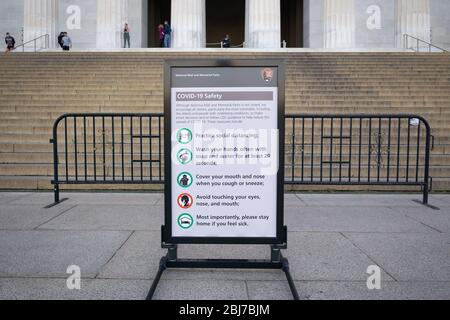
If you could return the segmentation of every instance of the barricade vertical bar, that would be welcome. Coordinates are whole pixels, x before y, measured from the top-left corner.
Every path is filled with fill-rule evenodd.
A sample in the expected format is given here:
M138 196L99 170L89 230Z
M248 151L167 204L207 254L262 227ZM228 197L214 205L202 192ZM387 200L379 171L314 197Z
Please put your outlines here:
M321 143L320 160L320 182L323 182L323 148L324 130L324 119L325 118L321 117Z
M382 137L381 132L381 122L382 122L381 118L379 118L378 132L378 136L377 155L377 182L380 182L380 178L381 162L381 146L382 140L381 142Z
M352 147L353 139L353 118L350 118L350 123L349 146L349 156L348 175L348 180L350 183L352 179L351 175L352 169L352 151L353 145Z
M416 158L415 181L418 182L419 176L419 172L420 154L420 148L421 130L421 121L419 121L417 133L417 151Z
M368 117L369 123L369 129L368 140L369 138L368 144L368 148L367 146L368 152L368 182L372 181L371 180L371 156L372 138L372 118Z
M102 156L103 164L102 162L103 172L103 181L106 181L106 140L105 121L105 116L102 116Z
M292 180L294 183L295 179L295 124L296 120L295 116L292 120L292 140L291 159L292 166L291 170L292 174Z
M73 117L74 129L74 149L75 167L75 180L78 181L78 156L77 143L78 145L77 138L77 122L76 117Z
M94 173L94 181L97 181L97 170L96 153L96 118L97 117L93 116L93 155Z
M411 118L408 118L408 123L407 140L407 151L406 168L406 181L409 182L409 176L410 152L410 145L411 127Z
M313 181L314 169L314 139L315 133L314 135L315 125L314 123L315 121L313 117L311 117L312 126L311 131L312 129L311 142L311 181Z
M85 180L86 182L88 178L87 169L87 145L86 120L86 116L83 116L83 132L84 150L84 166Z
M343 119L341 116L340 121L340 133L339 140L340 144L339 149L340 150L339 155L339 182L343 181L342 180L342 163L343 141Z
M115 117L113 116L111 117L112 135L112 169L113 181L117 180L116 179L115 168L116 165L115 164Z
M65 117L64 120L64 126L65 152L65 173L66 179L68 182L69 178L69 174L68 161L68 139L67 134L68 136L67 129L67 117Z
M149 144L149 151L150 161L149 165L150 169L150 180L153 180L153 164L152 159L153 161L152 146L152 141L153 143L152 136L152 120L153 120L151 116L149 116L149 137L150 135Z
M389 117L388 128L388 148L387 165L387 182L391 181L390 180L390 169L391 147L391 131L392 121L391 117Z
M330 134L330 150L329 155L330 153L330 157L329 162L330 160L329 167L329 181L332 182L333 174L332 168L333 166L333 136L334 132L333 127L334 123L334 119L332 116L330 120L331 120L330 127L331 125Z
M398 118L398 125L397 144L397 175L396 180L397 184L399 182L400 174L400 166L401 148L401 118Z
M142 182L143 178L143 135L142 120L142 116L140 116L139 118L140 130L139 128L140 132L139 138L140 144L140 179Z
M52 141L53 145L53 158L54 162L53 166L54 170L54 204L58 204L60 202L59 191L59 164L58 143L58 138L57 140L58 135L57 128L58 130L58 125L60 122L60 120L57 120L54 125L53 128L53 137L51 141Z
M423 196L423 204L426 205L428 204L429 184L430 180L429 172L430 158L430 148L431 130L429 125L427 122L423 122L426 128L426 137L425 156L424 175Z
M361 170L362 152L362 118L360 118L359 125L359 150L358 159L359 157L358 164L358 182L361 182Z
M131 116L130 119L130 145L131 155L130 160L131 166L130 171L131 169L131 180L134 181L134 166L133 162L134 156L133 139L133 116Z
M162 175L162 141L161 120L161 116L159 116L158 119L158 130L159 142L158 140L159 148L159 178L161 181Z
M121 116L121 165L122 177L122 181L125 181L125 165L124 152L125 154L124 145L124 118L125 117Z
M302 158L301 171L301 181L304 181L304 169L305 151L305 141L304 137L305 131L305 118L302 118L302 137L301 144L302 142L301 151Z

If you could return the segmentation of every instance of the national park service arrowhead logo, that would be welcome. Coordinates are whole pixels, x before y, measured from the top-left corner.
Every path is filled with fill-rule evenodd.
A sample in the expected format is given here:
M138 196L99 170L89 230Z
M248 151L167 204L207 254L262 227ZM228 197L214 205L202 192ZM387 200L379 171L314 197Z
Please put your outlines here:
M262 78L267 84L271 82L273 78L274 72L272 68L263 68L261 72L261 76Z

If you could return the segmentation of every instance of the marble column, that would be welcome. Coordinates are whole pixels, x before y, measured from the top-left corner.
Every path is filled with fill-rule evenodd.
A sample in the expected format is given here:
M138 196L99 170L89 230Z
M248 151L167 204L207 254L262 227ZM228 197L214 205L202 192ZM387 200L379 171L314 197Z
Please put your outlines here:
M246 0L246 35L245 46L249 48L281 48L281 11L280 0Z
M356 46L355 41L355 0L325 0L324 5L324 48L340 49L349 48L353 48Z
M171 7L171 22L172 31L171 46L174 48L184 49L185 48L189 49L202 48L206 47L206 7L205 0L172 0Z
M397 17L396 26L396 44L398 48L402 48L404 46L403 39L405 33L425 41L430 42L431 35L430 16L430 0L396 0L396 13ZM413 45L411 41L409 45ZM418 44L414 43L414 47Z
M49 44L50 48L54 48L57 46L58 20L58 0L24 0L24 42L31 40L46 34L49 34ZM45 48L45 38L43 38L37 42L37 48ZM26 47L34 47L33 43Z
M97 49L111 49L123 47L123 35L122 31L125 23L128 22L128 0L97 0L97 34L96 45ZM130 25L131 35L133 34L133 28L138 28L141 26L134 26ZM133 43L133 38L131 37L131 43Z

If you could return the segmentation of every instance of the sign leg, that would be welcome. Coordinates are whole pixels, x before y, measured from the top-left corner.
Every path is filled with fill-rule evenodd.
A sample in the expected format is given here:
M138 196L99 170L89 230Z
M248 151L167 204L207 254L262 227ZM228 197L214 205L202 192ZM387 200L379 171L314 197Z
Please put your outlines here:
M168 257L167 259L166 255L165 257L162 257L160 261L158 272L156 275L151 287L147 295L146 300L152 300L153 297L160 280L161 277L164 271L166 270L167 266L166 266Z

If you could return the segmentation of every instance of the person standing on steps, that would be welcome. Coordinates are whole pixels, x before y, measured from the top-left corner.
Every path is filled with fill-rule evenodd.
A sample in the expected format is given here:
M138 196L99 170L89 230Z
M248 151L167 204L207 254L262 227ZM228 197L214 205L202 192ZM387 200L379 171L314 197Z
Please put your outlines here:
M128 48L130 48L130 31L131 31L129 27L128 23L125 23L123 31L124 43L124 48L126 48L128 43Z
M7 32L6 35L5 39L6 47L6 51L4 52L9 52L13 50L14 50L15 46L15 41L14 37L11 36L9 32Z
M159 45L162 49L164 46L164 37L165 39L164 30L164 25L162 24L161 23L158 27L158 33L159 39L160 43L159 41Z
M59 46L62 48L63 46L63 42L62 40L64 36L64 32L61 32L58 37L57 39L58 41Z
M170 48L171 46L171 36L172 30L170 25L167 20L166 22L165 20L164 25L164 47L166 48Z
M64 36L62 39L63 46L62 44L63 51L70 51L70 50L72 46L72 41L70 37L69 37L67 32L64 32Z

